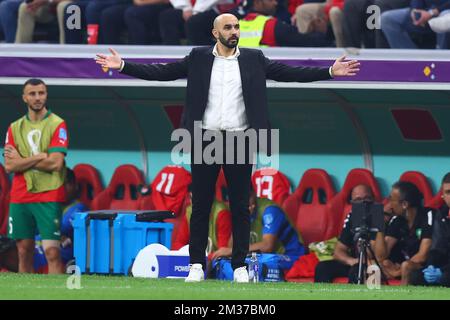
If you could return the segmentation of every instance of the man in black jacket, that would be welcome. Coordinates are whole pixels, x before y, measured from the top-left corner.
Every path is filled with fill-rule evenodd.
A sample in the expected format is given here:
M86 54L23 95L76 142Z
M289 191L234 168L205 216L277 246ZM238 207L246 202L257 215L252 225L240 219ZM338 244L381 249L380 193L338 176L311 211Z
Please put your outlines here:
M399 181L393 184L388 200L390 209L393 215L387 226L385 236L386 250L385 255L386 259L382 262L384 272L388 279L401 278L401 284L406 285L411 283L411 274L415 271L420 269L425 265L432 243L432 239L433 219L435 215L435 210L430 208L422 207L423 195L414 183L403 181Z
M147 65L124 62L116 51L110 49L112 55L97 55L96 62L104 67L118 70L127 75L147 80L169 81L187 77L187 88L186 101L182 119L182 127L194 134L194 127L214 137L232 132L245 135L248 130L270 129L267 104L266 79L289 82L306 82L330 79L335 76L352 76L358 72L359 63L355 61L344 62L344 57L339 58L330 68L304 67L292 67L267 59L260 50L239 48L238 43L240 34L238 18L230 14L222 14L215 19L212 33L218 43L213 47L200 47L192 49L189 55L180 61L172 63ZM196 161L195 150L191 154L192 190L193 194L189 249L191 266L186 282L197 282L204 279L205 261L205 252L208 236L208 220L214 195L215 185L219 171L223 167L228 186L233 232L232 264L235 282L248 282L248 275L244 261L249 249L250 217L248 206L249 190L252 167L252 156L248 142L245 147L244 156L234 153L235 145L234 140L231 145L227 144L222 153L223 159L227 158L226 162L209 163L203 159ZM245 157L245 163L236 163L236 156ZM201 154L203 155L207 146L203 140ZM227 153L232 156L233 163L229 163Z
M442 183L442 196L444 203L440 208L434 219L432 238L432 244L427 261L426 267L416 271L411 275L411 284L416 285L440 285L450 287L450 208L450 172L444 176Z

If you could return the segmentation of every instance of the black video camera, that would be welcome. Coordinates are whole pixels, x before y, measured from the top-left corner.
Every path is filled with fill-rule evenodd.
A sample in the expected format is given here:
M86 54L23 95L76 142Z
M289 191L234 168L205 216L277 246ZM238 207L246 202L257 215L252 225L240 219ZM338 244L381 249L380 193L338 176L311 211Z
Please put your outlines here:
M352 212L350 216L350 220L352 227L352 231L356 234L355 238L363 238L368 240L370 232L384 232L385 228L384 215L384 210L382 204L369 201L365 201L361 202L352 204Z

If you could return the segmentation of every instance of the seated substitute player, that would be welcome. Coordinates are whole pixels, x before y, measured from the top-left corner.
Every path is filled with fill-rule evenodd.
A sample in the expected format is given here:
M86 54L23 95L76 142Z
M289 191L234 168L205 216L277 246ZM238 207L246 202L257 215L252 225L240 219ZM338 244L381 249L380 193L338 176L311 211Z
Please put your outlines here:
M384 274L390 279L401 278L401 284L405 285L410 283L410 276L411 272L422 268L426 262L432 242L432 226L435 213L433 209L423 207L422 202L423 196L415 185L409 182L399 181L393 185L388 199L391 210L394 215L390 221L387 228L385 238L387 259L382 262Z
M257 198L255 191L251 188L249 200L249 209L251 216L251 225L250 244L249 251L259 251L263 253L277 253L286 255L290 257L290 261L283 266L284 270L291 268L293 263L301 256L305 254L305 249L303 245L299 234L290 222L283 211L274 201L263 198ZM225 256L231 256L232 251L231 246L219 249L213 254L213 259Z
M435 216L432 234L432 244L427 261L426 267L412 272L410 283L414 285L437 285L450 287L450 202L450 171L444 177L441 184L442 192L442 196L444 203L439 209Z
M213 252L223 247L227 247L229 243L231 234L231 214L226 204L216 199L215 199L212 205L209 222L209 230L207 252L210 258ZM181 222L174 242L172 246L172 250L177 250L186 245L189 244L190 228L190 221L192 210L192 205L188 205L186 209L185 216Z
M315 282L322 282L327 283L332 282L334 278L341 277L349 277L349 283L357 283L358 269L358 250L354 232L352 231L353 227L350 218L351 214L350 212L345 220L343 229L336 244L333 256L333 260L325 261L320 262L316 267L315 272ZM373 192L369 186L361 184L354 187L351 193L351 203L360 203L364 201L372 202L374 199ZM384 236L384 232L370 232L370 244L379 262L383 258L385 251ZM371 256L369 251L368 255L369 261Z

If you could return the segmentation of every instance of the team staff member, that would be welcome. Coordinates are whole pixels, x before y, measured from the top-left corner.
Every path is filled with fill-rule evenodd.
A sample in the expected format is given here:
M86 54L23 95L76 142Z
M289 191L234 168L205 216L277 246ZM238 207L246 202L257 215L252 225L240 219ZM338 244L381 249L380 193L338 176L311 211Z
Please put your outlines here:
M214 252L219 248L228 246L231 234L231 214L225 203L222 202L215 199L212 205L209 222L210 222L208 234L208 242L207 253L210 254ZM172 250L177 250L189 243L190 232L189 227L190 221L192 214L192 205L187 206L185 215L180 226L175 240L172 246Z
M31 79L25 82L23 89L23 101L27 104L28 111L26 115L11 124L8 130L4 150L5 168L8 173L14 173L11 192L10 209L8 236L16 240L19 259L19 272L33 273L33 254L35 246L35 236L38 232L43 240L43 246L48 264L48 273L63 273L63 267L60 254L60 224L62 213L61 203L65 201L64 179L65 175L65 156L68 145L68 137L65 121L47 109L47 87L41 79Z
M422 268L426 262L432 242L432 226L435 213L433 209L423 207L421 203L423 196L415 185L409 182L399 181L393 185L389 197L389 204L394 216L390 221L385 233L386 251L387 260L382 261L384 272L389 279L397 278L401 278L401 284L405 285L410 283L410 278L411 272Z
M349 277L349 283L358 283L358 263L359 265L357 239L355 239L354 226L352 226L350 218L352 214L351 212L345 220L344 227L340 235L333 254L333 260L325 261L320 262L316 267L315 272L315 282L319 282L328 283L332 282L334 278L341 277ZM374 198L373 193L370 187L366 185L357 185L351 190L351 203L361 203L364 201L373 202ZM384 232L370 232L369 237L371 247L377 257L378 261L385 255ZM369 256L369 259L373 258Z
M411 284L416 285L438 285L450 287L450 172L444 176L442 183L442 196L444 203L436 214L434 221L432 236L432 245L427 262L426 267L422 269L413 271L411 275Z

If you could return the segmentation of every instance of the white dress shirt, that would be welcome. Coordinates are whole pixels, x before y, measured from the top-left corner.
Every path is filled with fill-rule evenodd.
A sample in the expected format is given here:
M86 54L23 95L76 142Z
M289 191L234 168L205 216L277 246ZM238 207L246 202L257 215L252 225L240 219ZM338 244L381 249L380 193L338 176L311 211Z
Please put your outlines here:
M247 129L249 126L245 111L245 106L243 98L242 84L238 59L240 52L238 47L236 47L236 53L228 57L220 56L217 50L217 44L213 50L214 60L211 75L207 106L203 118L203 128L211 130L220 130L235 131Z

